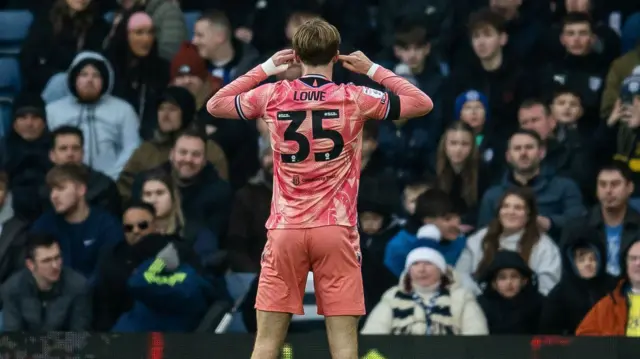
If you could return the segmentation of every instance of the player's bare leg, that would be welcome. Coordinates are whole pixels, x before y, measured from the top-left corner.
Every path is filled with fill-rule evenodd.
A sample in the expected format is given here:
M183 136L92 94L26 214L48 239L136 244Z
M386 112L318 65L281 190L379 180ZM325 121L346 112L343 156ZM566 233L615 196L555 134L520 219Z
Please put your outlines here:
M257 310L257 333L254 347L251 359L279 359L280 351L286 337L292 314L279 312L270 312Z
M328 340L332 359L358 359L358 316L328 316L325 318Z

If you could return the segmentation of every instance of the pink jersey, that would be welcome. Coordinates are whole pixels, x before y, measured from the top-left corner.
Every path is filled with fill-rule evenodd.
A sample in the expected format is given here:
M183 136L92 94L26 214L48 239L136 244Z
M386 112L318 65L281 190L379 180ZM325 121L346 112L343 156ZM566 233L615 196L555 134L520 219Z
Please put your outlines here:
M274 183L271 213L266 225L267 229L298 229L332 225L355 226L357 221L357 209L356 205L361 165L362 129L365 119L379 120L418 117L427 113L434 107L431 99L405 79L379 66L371 77L394 93L385 93L370 88L351 85L337 85L323 76L309 75L293 81L282 81L253 88L268 77L260 65L216 93L207 103L207 109L213 115L220 118L264 119L269 127L274 157Z
M269 127L274 155L274 183L271 213L266 225L268 229L285 228L309 228L331 225L355 226L357 219L357 197L361 165L362 129L365 119L381 120L398 114L393 105L394 101L388 94L370 88L351 85L338 85L321 76L312 75L296 80L264 85L238 96L236 102L237 109L242 118L263 118Z

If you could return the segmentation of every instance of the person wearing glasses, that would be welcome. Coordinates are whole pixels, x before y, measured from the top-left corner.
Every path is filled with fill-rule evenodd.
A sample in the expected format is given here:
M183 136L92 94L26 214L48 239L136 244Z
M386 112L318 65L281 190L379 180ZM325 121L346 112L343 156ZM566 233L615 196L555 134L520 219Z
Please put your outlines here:
M63 266L62 251L59 243L53 235L29 233L26 240L26 255L25 268L12 276L3 285L1 290L3 306L2 317L2 331L40 332L49 331L85 331L90 329L91 319L91 299L87 282L83 276L70 268Z
M155 224L156 216L155 208L151 205L143 202L133 202L126 207L122 218L122 229L124 233L125 239L104 253L100 261L94 292L94 329L100 331L108 331L122 314L131 309L134 302L127 289L127 281L133 272L143 261L156 255L167 243L163 241L145 240L147 236L157 232Z

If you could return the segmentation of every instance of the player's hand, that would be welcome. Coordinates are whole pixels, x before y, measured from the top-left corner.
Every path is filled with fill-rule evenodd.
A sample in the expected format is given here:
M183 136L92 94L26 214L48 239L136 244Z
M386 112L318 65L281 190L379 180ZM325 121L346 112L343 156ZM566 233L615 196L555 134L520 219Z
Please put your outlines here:
M286 64L290 64L294 61L295 55L294 50L292 49L287 49L276 52L271 58L271 60L273 60L275 66L280 66Z
M268 76L276 75L281 73L287 70L290 64L294 62L295 58L295 52L291 49L286 49L277 52L268 60L262 64L262 68Z
M373 63L364 53L360 51L356 51L348 55L339 55L338 59L342 62L344 67L348 70L357 73L366 75Z

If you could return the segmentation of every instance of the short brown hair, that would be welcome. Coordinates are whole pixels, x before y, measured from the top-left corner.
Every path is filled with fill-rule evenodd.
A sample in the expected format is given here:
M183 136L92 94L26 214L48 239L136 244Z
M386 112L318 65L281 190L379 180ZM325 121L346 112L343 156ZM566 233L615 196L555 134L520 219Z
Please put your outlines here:
M302 24L296 32L292 40L293 48L296 54L304 64L312 66L328 65L337 54L341 41L340 34L336 27L321 19L313 19Z
M89 174L87 169L84 165L71 163L66 163L68 164L57 165L48 172L46 176L46 181L47 185L51 188L59 186L64 182L71 181L86 185L88 182L88 178Z
M542 107L544 111L546 116L550 116L550 110L548 104L544 100L537 98L528 98L524 100L523 100L518 109L530 109L536 106L540 106Z
M563 30L566 26L570 25L579 24L587 24L592 32L593 30L593 26L592 19L590 15L586 13L576 12L570 12L564 17L562 22Z
M469 17L468 27L471 35L474 32L483 28L488 27L495 29L497 33L506 33L506 22L505 18L501 15L493 11L489 8L485 8L472 13Z
M198 19L198 21L207 21L212 24L217 25L224 28L230 35L232 27L229 19L225 13L221 11L217 10L211 10L202 14Z
M206 150L208 139L205 130L200 126L196 124L192 124L178 134L174 143L174 147L180 138L187 137L196 138L200 139L203 143Z
M404 48L411 46L421 46L429 44L429 35L427 30L424 26L414 25L409 26L396 29L395 34L395 45Z
M592 254L596 255L597 257L596 251L593 247L585 246L579 246L574 249L574 258L577 259L585 255Z

